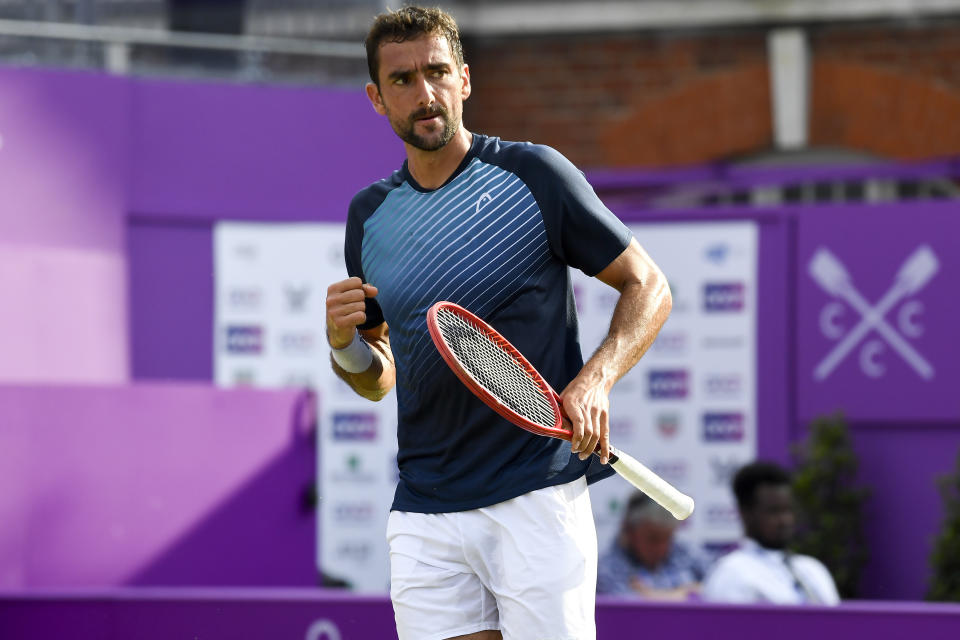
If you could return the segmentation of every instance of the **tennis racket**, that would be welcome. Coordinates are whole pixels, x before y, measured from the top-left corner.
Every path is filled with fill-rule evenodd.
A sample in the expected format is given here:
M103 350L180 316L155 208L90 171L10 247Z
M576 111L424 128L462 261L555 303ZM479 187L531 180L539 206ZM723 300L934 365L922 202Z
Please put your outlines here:
M487 405L510 422L532 433L571 441L573 431L564 425L560 397L528 361L502 336L485 322L465 309L453 303L444 301L435 303L428 311L427 322L431 338L442 357L462 382ZM611 446L609 463L617 473L673 514L679 521L686 518L694 511L694 502L637 460ZM595 454L601 452L598 444Z

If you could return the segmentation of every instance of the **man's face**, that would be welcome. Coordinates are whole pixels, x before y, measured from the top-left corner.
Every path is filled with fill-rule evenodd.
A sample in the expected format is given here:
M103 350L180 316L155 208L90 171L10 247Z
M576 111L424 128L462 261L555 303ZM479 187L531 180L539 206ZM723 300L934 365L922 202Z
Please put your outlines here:
M367 94L377 112L387 117L395 133L406 143L421 150L434 151L446 146L461 126L463 101L470 95L469 69L466 64L459 70L444 36L426 35L408 41L383 43L379 49L379 88L373 83L366 85Z
M675 528L661 523L643 521L630 526L627 531L629 548L633 556L646 568L651 571L655 570L666 560L671 548Z
M795 524L795 513L792 492L789 485L759 485L756 490L753 506L741 511L746 534L758 542L761 546L771 549L785 549L793 537Z

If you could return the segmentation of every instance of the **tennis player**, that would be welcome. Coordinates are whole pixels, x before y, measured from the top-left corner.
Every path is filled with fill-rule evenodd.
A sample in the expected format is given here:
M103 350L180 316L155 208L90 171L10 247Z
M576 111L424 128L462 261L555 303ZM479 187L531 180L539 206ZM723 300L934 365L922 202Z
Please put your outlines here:
M612 473L608 461L608 395L613 384L634 365L651 344L672 308L666 279L624 225L600 201L579 170L552 148L471 133L462 126L462 107L472 90L455 20L441 10L407 7L377 16L365 41L371 80L365 89L375 111L386 117L406 149L406 160L397 172L357 193L350 206L344 245L348 278L328 287L327 332L335 371L362 396L379 401L395 384L398 404L399 480L388 522L392 599L400 640L438 640L451 638L527 640L586 640L596 637L594 614L598 543L586 484ZM477 399L445 365L428 335L426 312L438 299L458 303L493 325L559 390L574 433L571 449L562 440L537 436L513 426ZM568 268L572 265L621 292L605 340L584 365L578 341L577 319ZM589 454L600 444L601 461Z

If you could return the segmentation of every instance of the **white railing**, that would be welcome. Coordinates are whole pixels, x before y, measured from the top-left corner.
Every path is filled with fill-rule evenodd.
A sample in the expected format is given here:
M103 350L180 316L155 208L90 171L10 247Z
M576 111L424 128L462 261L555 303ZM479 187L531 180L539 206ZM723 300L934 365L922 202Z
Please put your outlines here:
M365 59L365 51L362 44L339 41L326 41L239 35L188 33L163 30L15 20L0 20L0 36L28 37L101 43L105 48L105 67L114 74L127 74L130 69L130 50L132 46L141 45L247 52L252 51L257 52L348 59Z

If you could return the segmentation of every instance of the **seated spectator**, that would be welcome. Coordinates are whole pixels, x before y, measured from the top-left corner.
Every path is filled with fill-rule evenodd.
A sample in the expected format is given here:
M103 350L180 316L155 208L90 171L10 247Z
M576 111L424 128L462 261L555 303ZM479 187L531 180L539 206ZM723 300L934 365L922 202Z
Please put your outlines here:
M679 523L674 517L642 492L637 492L631 498L625 510L620 532L611 549L599 558L597 590L600 594L634 595L657 600L684 600L696 594L706 569L706 563L700 555L692 552L683 544L674 540L674 533Z
M832 577L824 565L815 558L790 552L788 547L794 535L795 514L790 476L784 469L772 463L754 462L741 468L734 477L733 486L745 534L745 538L738 549L721 558L709 573L703 586L702 597L706 601L736 603L812 604L831 605L839 603L839 596Z

